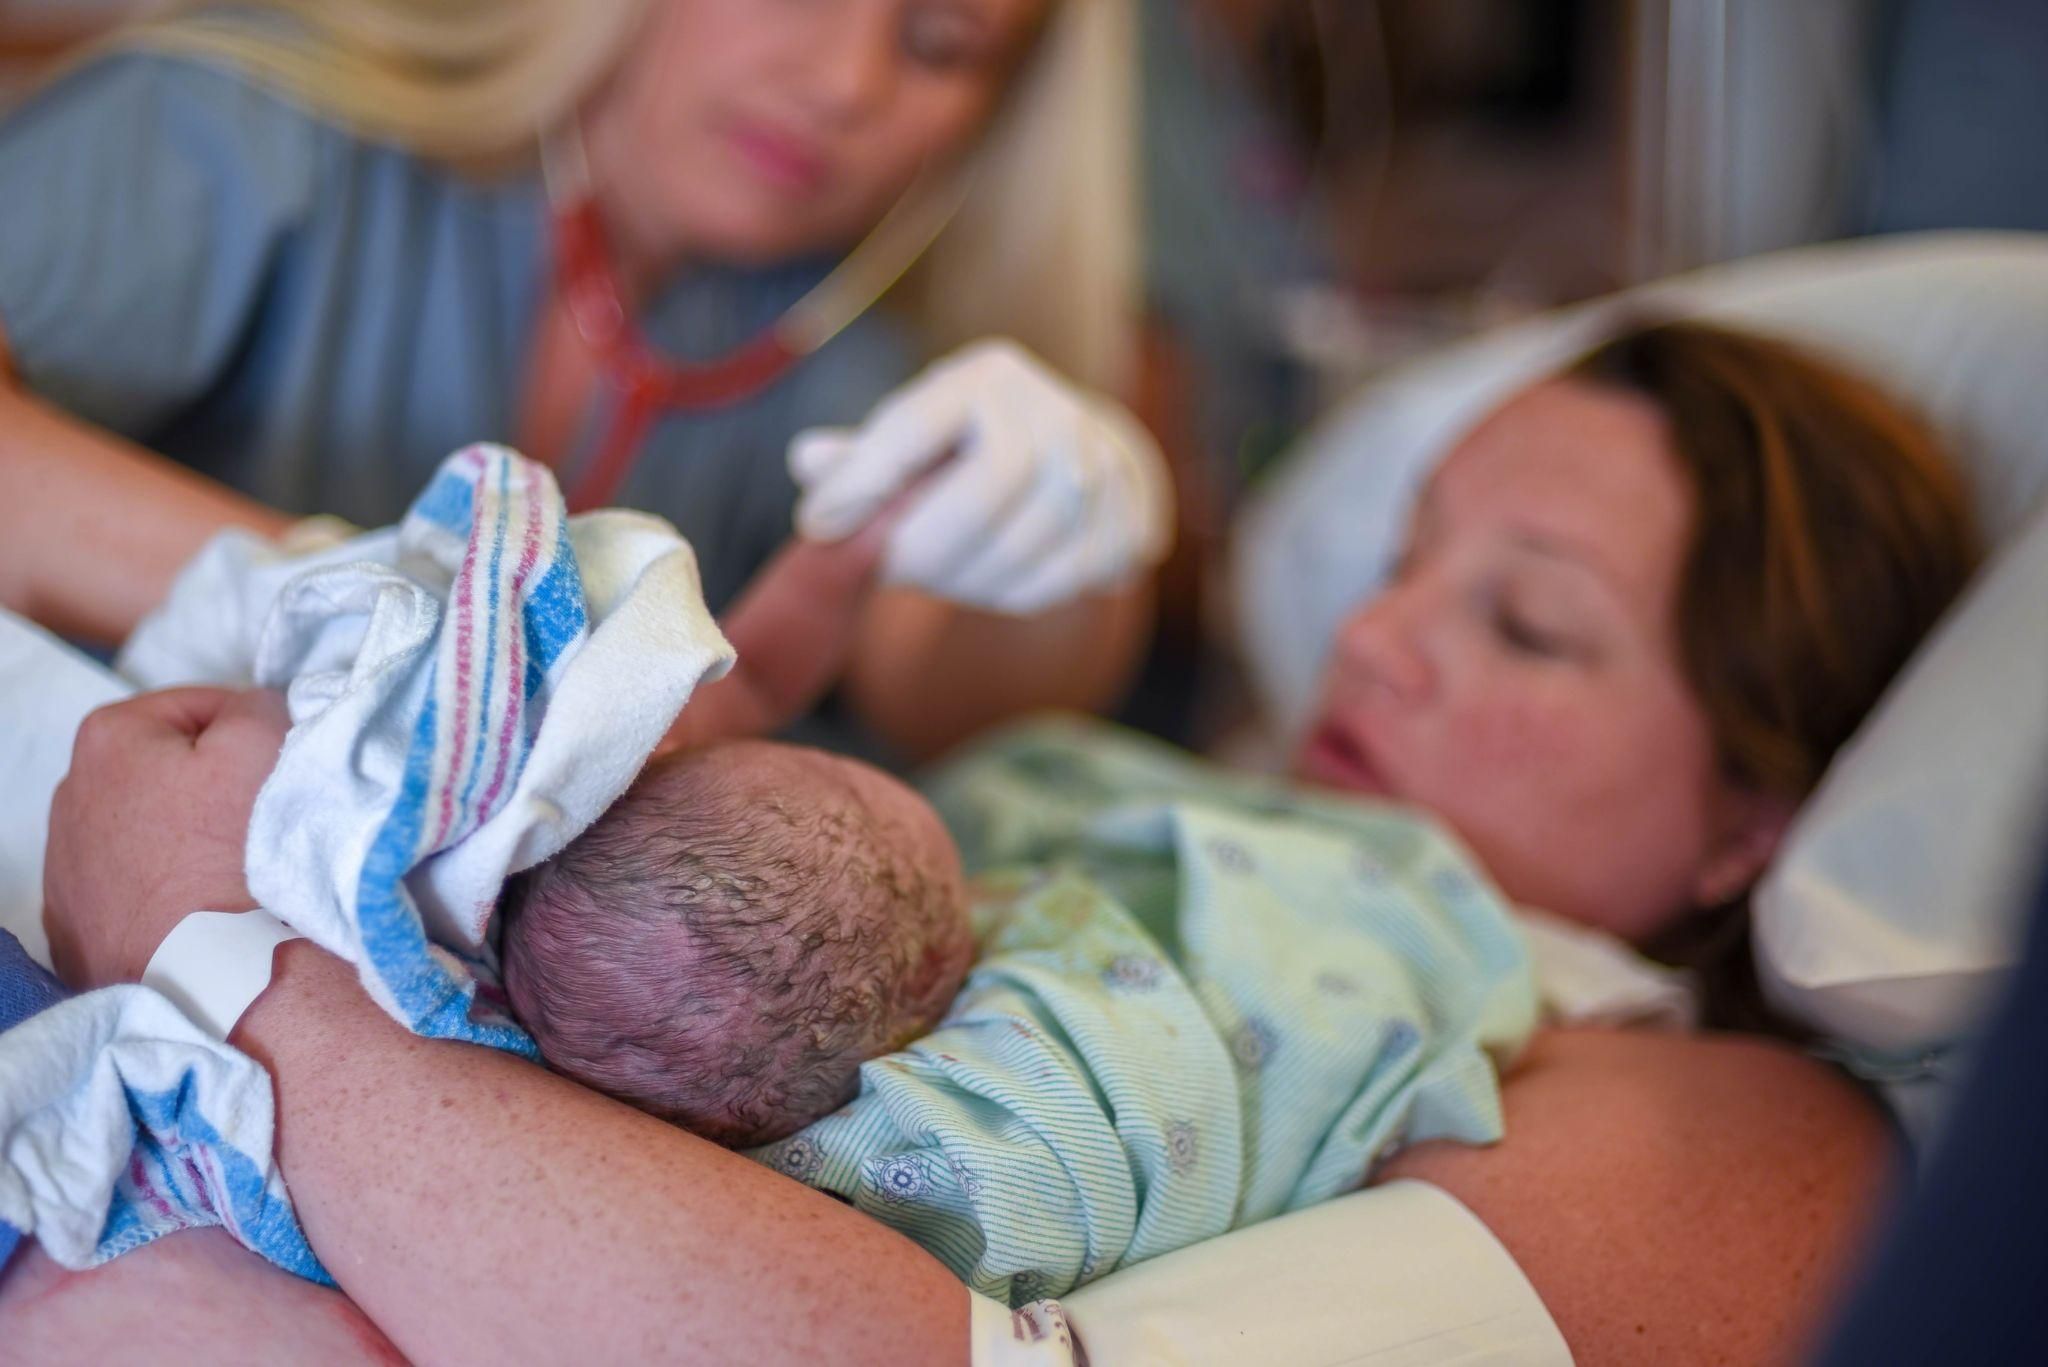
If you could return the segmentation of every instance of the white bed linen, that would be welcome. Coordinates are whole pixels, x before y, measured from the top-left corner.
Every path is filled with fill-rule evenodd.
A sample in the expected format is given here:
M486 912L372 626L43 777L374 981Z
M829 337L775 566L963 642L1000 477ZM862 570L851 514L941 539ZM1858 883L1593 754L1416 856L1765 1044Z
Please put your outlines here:
M34 959L48 967L47 944L41 921L41 885L48 810L53 791L68 770L75 731L87 713L130 692L126 685L83 655L16 616L0 608L0 929L14 933Z

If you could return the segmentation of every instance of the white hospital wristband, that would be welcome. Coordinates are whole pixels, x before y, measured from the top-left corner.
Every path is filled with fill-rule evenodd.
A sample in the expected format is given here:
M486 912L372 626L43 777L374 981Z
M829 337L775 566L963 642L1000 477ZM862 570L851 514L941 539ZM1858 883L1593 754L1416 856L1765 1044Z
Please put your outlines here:
M259 908L241 913L201 911L188 914L159 945L143 975L141 984L154 989L176 1006L194 1023L223 1042L271 980L273 955L278 944L301 936L268 912Z

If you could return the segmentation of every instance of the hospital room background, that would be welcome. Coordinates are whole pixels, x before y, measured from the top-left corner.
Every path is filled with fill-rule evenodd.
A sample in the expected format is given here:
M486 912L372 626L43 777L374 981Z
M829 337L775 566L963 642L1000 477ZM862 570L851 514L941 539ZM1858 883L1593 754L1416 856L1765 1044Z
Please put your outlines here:
M1809 243L1902 231L2048 228L2048 168L2035 146L2048 119L2048 9L2025 0L1145 0L1137 6L1135 114L1142 175L1143 349L1132 389L1177 472L1182 517L1154 659L1127 713L1144 728L1199 747L1212 744L1245 715L1221 581L1232 514L1314 419L1370 379L1445 343L1554 307L1689 270ZM150 8L150 0L7 0L0 4L0 100L107 26Z
M1257 766L1270 753L1275 725L1305 708L1320 645L1345 602L1382 570L1384 530L1332 548L1327 532L1333 490L1394 487L1422 467L1421 407L1449 412L1571 353L1589 319L1648 303L1773 324L1889 370L1946 431L1984 437L1989 456L1965 455L1995 551L1961 635L1910 674L1919 711L1887 701L1885 751L1859 737L1857 778L1926 828L1884 828L1945 871L1878 856L1846 784L1823 788L1805 866L1773 877L1831 879L1854 895L1938 897L1885 924L1911 954L1878 970L1807 965L1815 1019L1845 1038L1832 1054L1882 1094L1913 1141L1922 1204L1902 1200L1829 1361L2048 1361L2048 1264L2040 1098L2048 1094L2041 992L1998 1006L2024 943L2034 877L2048 840L2048 530L2039 515L2048 464L2048 0L1135 0L1128 90L1139 228L1137 296L1120 394L1160 443L1173 477L1179 539L1160 570L1158 624L1118 720L1187 748ZM149 7L149 0L0 0L0 110L104 28ZM1983 302L1991 333L2029 351L2002 359L2007 392L1914 352L1916 330L1941 327L1960 300ZM1957 1019L1967 997L1969 1055L1931 1095L1895 1049L1901 1019ZM1871 987L1886 975L1934 987L1907 1002ZM2000 719L1991 738L1949 729L1989 711ZM25 187L0 185L0 214L23 211ZM1311 560L1327 592L1295 588Z

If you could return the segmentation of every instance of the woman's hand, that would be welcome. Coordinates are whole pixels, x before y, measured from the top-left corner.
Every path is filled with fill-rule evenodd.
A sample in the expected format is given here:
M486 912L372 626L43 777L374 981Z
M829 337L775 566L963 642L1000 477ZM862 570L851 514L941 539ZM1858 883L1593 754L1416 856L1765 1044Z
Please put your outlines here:
M252 803L275 763L289 723L280 694L192 688L140 695L93 712L79 728L70 771L52 800L45 872L45 918L54 966L67 983L80 990L139 978L163 937L188 913L198 910L237 911L252 907L244 875L244 849Z
M1172 540L1172 500L1168 472L1154 442L1133 417L1109 400L1075 389L1011 341L979 342L939 362L886 400L859 429L817 429L792 442L789 464L802 491L796 518L804 536L829 541L845 537L912 482L943 464L914 498L888 543L883 578L961 604L1017 615L1033 615L1085 595L1125 585L1164 556Z

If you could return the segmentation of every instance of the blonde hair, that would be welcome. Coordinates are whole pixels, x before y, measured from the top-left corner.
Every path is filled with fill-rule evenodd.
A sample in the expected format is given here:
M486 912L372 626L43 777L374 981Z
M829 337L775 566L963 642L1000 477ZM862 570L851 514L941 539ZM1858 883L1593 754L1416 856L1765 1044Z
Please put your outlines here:
M1138 302L1136 46L1133 0L1055 0L1055 12L972 157L970 197L894 297L938 350L997 333L1015 337L1075 378L1104 389L1124 389L1132 360ZM165 16L125 27L109 43L222 62L356 134L460 166L501 167L528 162L542 133L560 126L621 61L653 0L257 0L224 10L187 0Z

